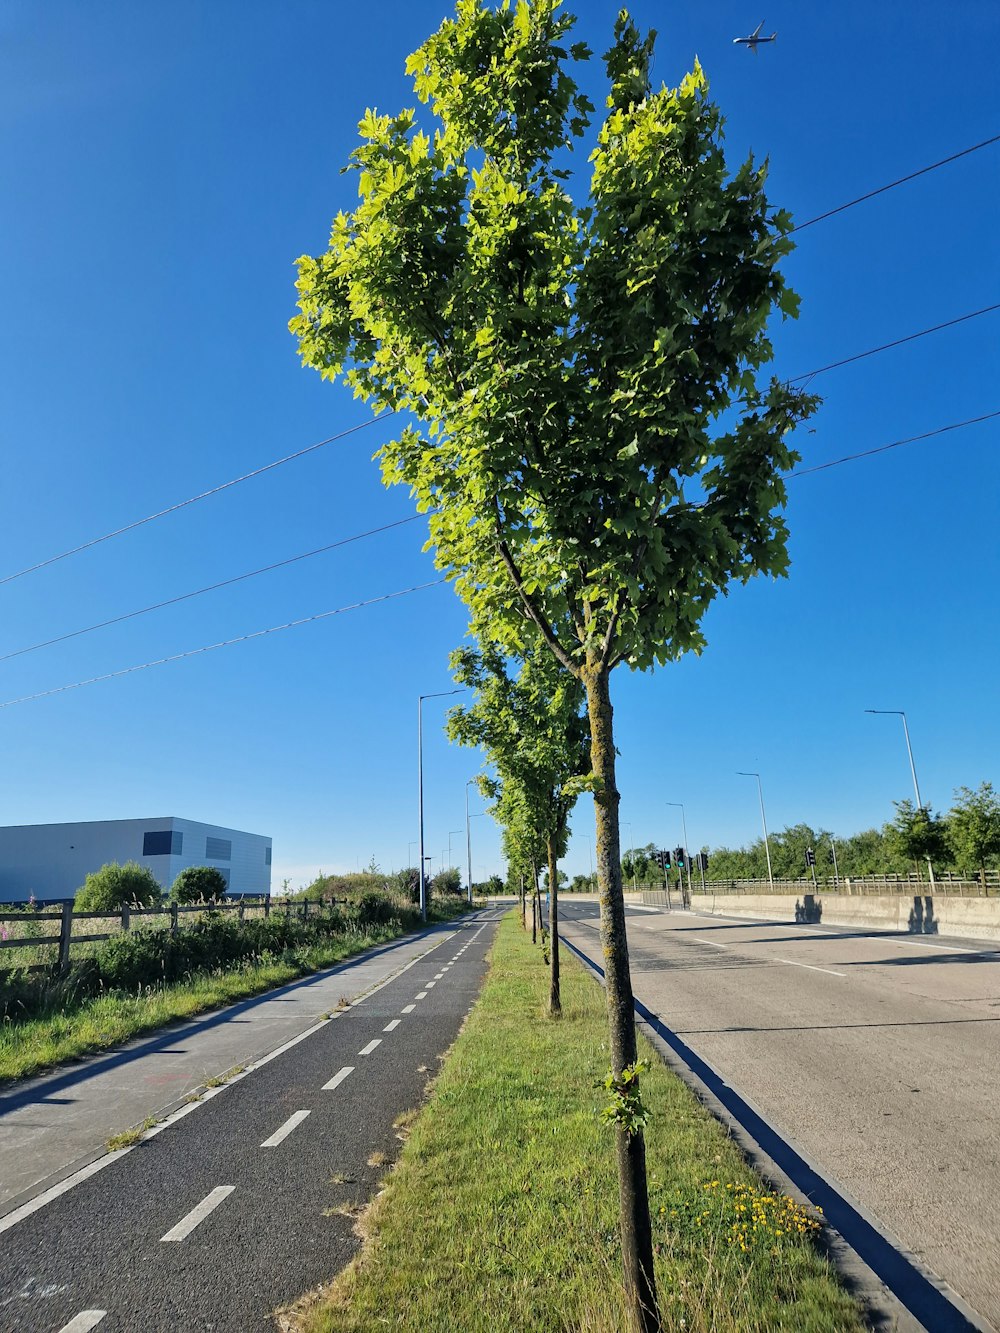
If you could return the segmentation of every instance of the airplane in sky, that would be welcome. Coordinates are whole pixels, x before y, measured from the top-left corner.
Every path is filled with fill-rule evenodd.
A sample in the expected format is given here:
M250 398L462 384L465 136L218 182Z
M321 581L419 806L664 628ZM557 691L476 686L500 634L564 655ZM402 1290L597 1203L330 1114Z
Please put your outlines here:
M763 19L752 34L746 37L740 37L733 39L734 44L741 44L746 46L756 54L758 45L762 43L774 42L778 33L774 32L768 37L760 35L764 25Z

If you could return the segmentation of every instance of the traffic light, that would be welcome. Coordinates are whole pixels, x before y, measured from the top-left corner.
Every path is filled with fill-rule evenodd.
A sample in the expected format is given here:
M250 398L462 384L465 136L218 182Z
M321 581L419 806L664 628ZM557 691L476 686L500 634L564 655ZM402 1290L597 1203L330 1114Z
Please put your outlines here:
M703 872L707 871L708 867L708 854L702 851L697 854L696 860L698 869Z
M685 853L683 848L675 848L673 853L676 865L679 869L684 867L685 861Z
M832 847L827 849L826 857L828 864L835 864L835 856Z
M666 869L670 868L672 863L670 851L664 849L659 852L661 868Z
M810 867L814 867L816 863L816 857L814 849L811 847L807 847L805 851L806 864Z

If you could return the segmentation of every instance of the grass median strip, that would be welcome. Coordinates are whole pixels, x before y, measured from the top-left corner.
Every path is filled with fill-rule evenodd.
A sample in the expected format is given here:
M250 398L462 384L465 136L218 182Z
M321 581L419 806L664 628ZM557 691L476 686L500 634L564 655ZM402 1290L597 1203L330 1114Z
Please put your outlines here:
M327 1289L283 1314L281 1327L307 1333L358 1333L389 1324L401 1333L465 1330L584 1330L588 1333L620 1333L628 1328L621 1291L613 1139L598 1117L605 1095L593 1085L608 1071L607 1032L603 994L576 962L567 958L563 972L563 1019L555 1023L544 1015L549 980L540 952L511 917L500 926L485 987L415 1123L398 1164L360 1225L366 1238L360 1255ZM646 1145L664 1327L694 1333L858 1333L865 1327L857 1308L814 1243L822 1221L765 1187L718 1124L643 1040L641 1056L653 1064L643 1083L643 1100L653 1109Z

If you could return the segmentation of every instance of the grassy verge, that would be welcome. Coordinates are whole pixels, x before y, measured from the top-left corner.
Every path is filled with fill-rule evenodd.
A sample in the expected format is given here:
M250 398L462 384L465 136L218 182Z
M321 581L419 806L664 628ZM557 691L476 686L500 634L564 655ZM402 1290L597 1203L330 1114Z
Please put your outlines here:
M0 1025L0 1082L27 1077L84 1055L118 1046L129 1038L149 1032L175 1020L187 1018L266 991L335 964L405 933L405 926L389 922L330 936L314 944L273 958L251 959L238 965L197 972L181 981L142 988L133 994L114 991L73 1004L67 1003L60 1011L17 1021L6 1018Z
M440 1075L386 1186L362 1221L366 1241L360 1255L318 1298L307 1298L284 1325L308 1333L361 1333L380 1326L411 1333L453 1330L585 1330L589 1333L621 1333L629 1327L621 1298L616 1184L611 1134L597 1119L605 1095L593 1086L608 1066L603 993L575 962L567 958L563 978L564 1018L556 1023L543 1016L548 976L531 941L509 917L500 927L485 988ZM646 1136L664 1327L694 1333L775 1333L859 1333L865 1324L814 1243L820 1222L765 1188L720 1126L643 1042L652 1069L644 1079L643 1098L653 1112Z

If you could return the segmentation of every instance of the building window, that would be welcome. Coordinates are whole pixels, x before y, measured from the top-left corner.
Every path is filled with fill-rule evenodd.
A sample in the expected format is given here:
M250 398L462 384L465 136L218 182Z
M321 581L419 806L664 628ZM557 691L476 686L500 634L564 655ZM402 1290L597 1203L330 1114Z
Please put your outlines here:
M213 860L231 860L232 846L231 840L209 836L206 840L206 858Z
M144 831L143 846L143 856L174 855L180 855L182 851L183 836L180 831L172 830Z
M265 866L271 866L272 862L272 849L269 845L265 850Z

